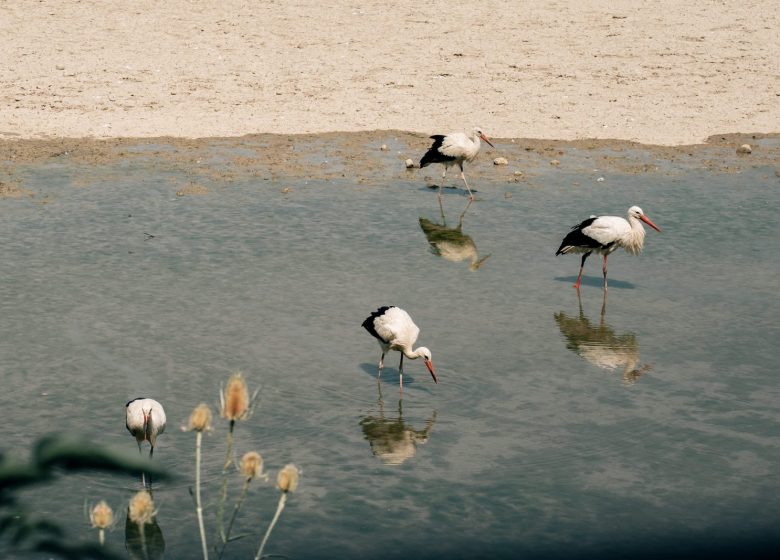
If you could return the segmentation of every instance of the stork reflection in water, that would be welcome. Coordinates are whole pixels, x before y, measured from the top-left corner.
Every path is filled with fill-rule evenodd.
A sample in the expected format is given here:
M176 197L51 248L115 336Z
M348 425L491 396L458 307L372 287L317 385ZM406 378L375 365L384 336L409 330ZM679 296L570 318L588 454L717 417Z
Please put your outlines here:
M397 417L387 417L385 413L380 384L376 384L379 392L378 403L379 409L377 415L368 415L363 418L360 423L365 439L369 441L373 455L377 457L384 463L390 465L400 465L416 454L417 445L427 442L429 433L432 428L436 418L436 411L434 411L422 430L416 430L405 422L403 418L403 400L399 399Z
M555 321L566 340L568 348L596 367L610 371L621 370L623 382L628 385L634 384L642 374L652 369L652 364L640 365L640 349L634 333L616 334L615 330L605 322L607 295L604 291L599 323L594 325L584 313L580 294L578 289L577 296L579 307L579 315L575 317L568 315L561 311L554 314Z
M457 227L447 227L441 196L438 200L440 208L441 224L437 224L425 218L419 218L420 226L428 242L433 253L452 262L469 261L470 270L475 271L479 269L491 255L489 254L480 259L475 244L472 238L462 232L463 220L472 202L470 199L460 216Z

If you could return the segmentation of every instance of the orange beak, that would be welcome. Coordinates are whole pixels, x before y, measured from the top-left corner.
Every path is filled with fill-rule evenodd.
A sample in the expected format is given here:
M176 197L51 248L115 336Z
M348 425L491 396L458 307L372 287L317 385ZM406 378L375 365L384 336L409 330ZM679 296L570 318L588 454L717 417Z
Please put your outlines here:
M438 383L434 370L432 362L428 360L425 360L424 362L427 368L431 374L435 383Z
M487 136L481 133L480 138L483 140L492 147L494 147L494 145L492 144Z
M641 217L640 215L640 220L647 224L654 229L659 232L661 232L660 228L655 225L650 219L643 215Z

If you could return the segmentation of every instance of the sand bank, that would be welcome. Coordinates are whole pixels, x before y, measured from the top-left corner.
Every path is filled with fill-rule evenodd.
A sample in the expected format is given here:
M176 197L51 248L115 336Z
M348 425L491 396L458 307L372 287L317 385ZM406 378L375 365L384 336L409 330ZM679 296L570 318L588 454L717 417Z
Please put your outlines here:
M0 138L233 137L256 133L302 134L335 131L401 130L422 134L463 129L479 124L493 137L552 139L616 139L666 145L699 143L716 133L780 132L780 44L777 40L780 18L773 0L679 2L668 0L640 3L629 0L431 2L366 0L331 4L310 0L246 2L82 0L8 1L0 4Z

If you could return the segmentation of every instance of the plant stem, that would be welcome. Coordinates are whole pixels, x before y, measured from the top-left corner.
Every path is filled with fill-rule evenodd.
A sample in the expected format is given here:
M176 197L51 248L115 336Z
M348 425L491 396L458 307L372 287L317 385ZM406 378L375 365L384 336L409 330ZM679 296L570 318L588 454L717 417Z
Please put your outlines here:
M276 512L265 534L254 560L260 560L262 553L267 542L271 532L277 521L285 505L287 496L287 492L282 492L280 498Z
M219 534L223 543L227 543L224 527L224 510L227 497L228 483L228 469L232 463L233 432L235 421L231 419L227 439L227 446L225 462L223 468L223 479L220 500L218 505L217 520Z
M142 549L143 555L145 560L149 560L149 556L146 541L144 523L138 523L139 530L141 538Z
M229 540L234 522L246 496L250 483L252 479L248 477L245 481L239 498L235 506L230 520L222 547L218 557L221 559L227 544Z
M103 528L99 529L99 542L101 546L104 546L105 540L105 532Z
M202 432L197 430L196 435L196 511L198 519L200 535L201 539L203 556L204 560L208 560L208 553L203 516L203 511L201 499L201 483L200 479L201 475L201 454Z

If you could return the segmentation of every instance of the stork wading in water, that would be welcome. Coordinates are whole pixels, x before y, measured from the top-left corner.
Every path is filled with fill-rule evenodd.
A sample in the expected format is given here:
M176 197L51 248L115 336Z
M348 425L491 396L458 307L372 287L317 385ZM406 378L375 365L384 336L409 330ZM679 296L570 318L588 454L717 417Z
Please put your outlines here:
M153 456L154 449L157 437L164 432L166 424L166 416L162 405L156 400L149 398L137 398L130 401L126 404L126 426L128 430L136 439L140 454L143 441L149 442L150 446L149 458ZM142 480L145 486L145 479L142 473Z
M403 390L403 362L404 356L410 359L422 358L425 365L432 376L435 383L438 383L434 370L430 351L427 347L412 348L419 335L419 329L406 311L394 306L382 306L365 319L362 325L369 333L377 339L382 349L382 353L378 367L380 376L383 368L385 355L390 350L398 350L401 354L399 369L399 383Z
M591 217L572 227L570 232L566 235L555 255L574 253L583 253L578 277L574 287L579 290L585 261L590 254L594 252L603 255L603 265L604 289L607 290L607 256L621 247L631 254L639 254L643 248L645 233L642 221L657 231L661 231L644 213L640 207L632 206L628 211L628 219L615 216L605 216Z
M479 153L482 140L494 147L487 136L478 127L473 129L471 136L461 132L452 133L445 135L434 135L429 137L435 141L420 161L420 169L435 162L443 165L442 182L446 177L446 172L449 167L457 164L461 172L461 177L467 189L470 200L474 198L464 174L463 165L464 161L471 163ZM441 184L438 191L441 196Z

